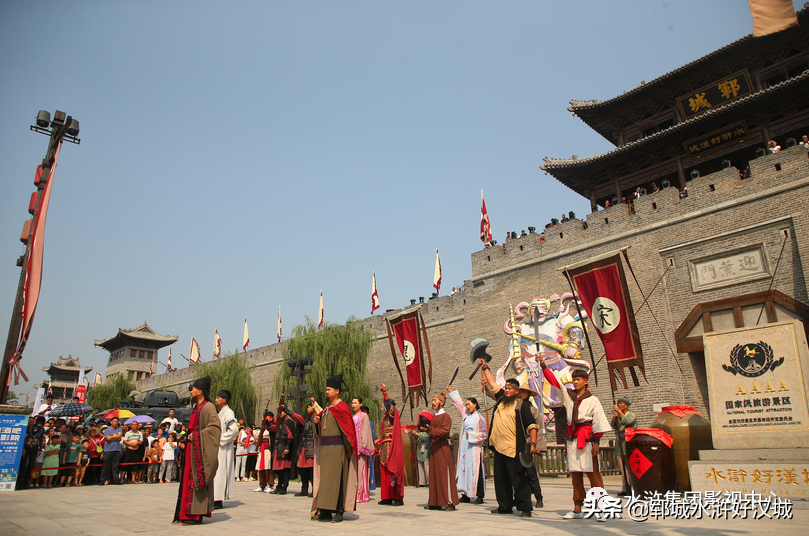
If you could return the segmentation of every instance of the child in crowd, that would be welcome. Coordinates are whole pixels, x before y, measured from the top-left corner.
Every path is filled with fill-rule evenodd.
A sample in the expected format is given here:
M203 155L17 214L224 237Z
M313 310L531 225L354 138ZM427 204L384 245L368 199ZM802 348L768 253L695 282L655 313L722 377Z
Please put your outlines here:
M80 456L82 449L81 436L77 434L72 434L72 440L64 450L64 453L62 459L62 465L70 468L64 470L63 468L60 483L62 487L70 486L73 481L76 474L76 469L78 465Z
M176 434L172 431L162 447L160 469L158 476L158 482L168 483L172 480L173 474L175 455L175 450L177 443Z
M160 458L159 441L153 441L148 453L147 483L157 483L157 478L159 473L160 463Z
M82 483L87 467L90 463L91 455L88 439L84 439L81 443L82 447L76 471L75 486L82 486Z
M59 461L60 441L58 434L52 434L44 449L45 453L41 474L42 480L41 487L45 488L49 488L53 487L53 481L58 472Z

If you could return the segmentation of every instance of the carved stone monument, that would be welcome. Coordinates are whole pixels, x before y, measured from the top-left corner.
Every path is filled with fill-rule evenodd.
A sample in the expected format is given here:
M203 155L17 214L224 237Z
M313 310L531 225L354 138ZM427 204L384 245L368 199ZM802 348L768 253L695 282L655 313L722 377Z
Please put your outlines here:
M769 495L771 491L783 498L806 501L809 497L809 406L806 401L809 390L809 352L804 325L798 320L703 334L714 451L700 451L700 460L688 462L693 491L730 491L753 492Z

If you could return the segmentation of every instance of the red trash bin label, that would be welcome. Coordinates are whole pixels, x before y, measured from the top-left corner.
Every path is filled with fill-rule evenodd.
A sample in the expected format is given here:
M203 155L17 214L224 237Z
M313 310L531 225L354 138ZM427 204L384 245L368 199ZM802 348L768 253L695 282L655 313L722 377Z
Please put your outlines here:
M644 455L643 455L639 449L635 449L629 457L628 460L629 469L640 479L654 464Z

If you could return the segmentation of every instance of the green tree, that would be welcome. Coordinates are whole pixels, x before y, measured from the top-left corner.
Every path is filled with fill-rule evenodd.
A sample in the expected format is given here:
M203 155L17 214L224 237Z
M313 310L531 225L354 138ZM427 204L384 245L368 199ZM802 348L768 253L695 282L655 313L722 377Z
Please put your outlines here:
M106 383L96 387L88 386L87 397L87 404L100 412L117 408L120 402L124 400L129 400L129 395L131 391L136 389L135 385L126 375L118 373L107 378Z
M18 398L17 394L10 390L7 393L7 395L6 404L11 405L17 404L18 402Z
M294 326L291 337L282 344L283 365L273 381L273 400L278 400L287 389L297 384L287 363L292 360L308 357L313 358L312 372L305 377L305 383L310 384L312 393L322 406L325 402L326 379L342 372L346 386L341 392L341 398L349 404L353 396L361 397L370 410L373 422L379 422L381 402L374 398L371 387L367 380L367 362L369 353L376 339L371 329L364 329L361 320L351 316L344 325L326 323L319 331L316 326L307 316L305 325Z
M249 422L256 419L256 409L258 401L258 395L251 377L251 372L254 367L249 364L246 356L237 350L233 353L227 353L223 358L209 362L202 362L193 366L196 378L201 378L207 375L211 375L212 383L210 396L213 401L219 391L223 389L230 391L232 397L228 404L233 411L237 418L243 417Z

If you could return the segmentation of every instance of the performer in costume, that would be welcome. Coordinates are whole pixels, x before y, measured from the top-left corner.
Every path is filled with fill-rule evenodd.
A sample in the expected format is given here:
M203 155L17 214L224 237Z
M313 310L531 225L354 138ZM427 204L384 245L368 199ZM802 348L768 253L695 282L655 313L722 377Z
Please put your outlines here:
M381 473L380 484L380 491L381 499L378 504L385 505L399 506L403 505L404 484L404 460L400 417L394 400L389 397L385 384L380 384L384 402L382 409L384 417L381 426L381 439L379 452Z
M568 428L566 446L568 467L571 473L573 492L574 509L563 516L564 519L581 519L583 502L586 497L583 480L585 472L592 487L603 487L603 481L598 466L599 441L603 434L611 429L600 402L588 389L588 373L580 369L574 369L571 374L573 389L565 388L562 383L546 365L544 359L540 357L540 361L545 379L551 384L564 404L568 421ZM602 516L597 520L606 520Z
M317 438L315 460L315 488L312 507L312 512L320 511L313 519L324 521L341 522L345 511L354 511L356 507L357 479L357 456L356 435L349 405L339 398L343 380L342 373L328 379L326 383L327 407L313 418Z
M519 453L530 451L531 455L536 453L537 432L538 428L528 404L524 404L518 395L519 383L514 378L506 380L503 389L497 384L486 362L480 360L485 384L497 401L492 416L489 438L489 445L493 453L494 485L498 507L490 512L494 514L511 514L515 506L521 513L522 518L532 518L532 506L526 472L519 459Z
M369 461L369 490L373 492L376 488L375 465L372 457ZM362 405L361 409L368 417L371 430L371 437L375 439L375 429L374 424L370 416L370 410L367 405ZM374 447L374 456L376 456L378 451ZM373 442L376 444L376 441Z
M446 505L446 511L454 511L459 501L457 493L455 478L452 472L451 450L448 441L452 423L450 416L444 410L446 399L444 393L438 393L432 399L432 409L436 412L427 430L432 439L430 449L429 472L429 493L428 504L424 509L439 510Z
M528 405L531 411L535 421L539 428L537 434L537 450L540 451L540 443L545 446L545 433L543 425L544 423L543 417L535 406L531 404L531 398L539 396L537 392L533 390L527 382L523 382L520 386L518 393L524 404ZM540 508L544 507L544 502L536 466L535 460L530 467L524 468L531 491L536 500L536 507Z
M369 501L369 480L368 476L369 470L369 466L372 462L374 453L374 442L368 415L361 410L362 406L362 399L359 397L354 397L351 402L351 406L353 413L353 420L356 432L358 463L358 479L357 502L365 503Z
M479 405L476 399L471 397L464 401L460 396L457 390L452 390L451 386L447 386L450 398L463 419L456 468L456 482L458 491L461 495L459 502L482 504L485 493L485 484L482 449L488 436L487 424L479 412Z
M202 516L209 517L214 508L214 479L217 471L219 444L221 433L220 423L214 405L209 401L211 382L210 375L195 381L189 388L194 406L189 421L188 431L181 444L181 456L184 461L180 475L180 482L174 518L174 522L180 522L185 525L202 524Z
M299 493L295 494L296 497L313 497L314 486L313 477L314 455L315 453L313 416L321 412L321 408L312 397L306 409L307 415L305 421L297 413L292 413L291 417L298 422L300 430L298 448L295 457L296 462L295 465L301 480L301 489ZM309 485L312 481L312 492L309 491Z
M628 468L626 454L625 428L636 428L637 419L636 415L628 409L631 403L627 396L621 396L613 407L613 414L610 423L616 434L616 438L614 450L614 454L621 462L622 486L622 492L618 495L627 497L631 495L631 486L627 472Z
M219 418L221 430L218 457L218 468L214 484L215 509L223 508L223 501L233 499L235 490L235 461L233 444L239 432L238 424L233 411L229 408L228 403L231 398L231 393L226 390L221 390L214 401L219 410Z
M272 474L272 454L275 442L276 425L273 412L269 411L265 411L262 421L262 425L256 440L258 451L256 466L259 479L259 487L252 491L270 493L273 491L274 478Z
M426 411L418 414L418 426L413 425L412 433L417 437L416 451L417 471L417 487L428 487L429 481L429 459L431 438L427 432L430 423L434 415Z
M284 405L280 405L278 419L276 427L276 437L272 468L278 479L274 493L283 495L287 493L287 489L289 482L290 471L292 464L292 456L294 437L294 421L288 417L292 412Z

